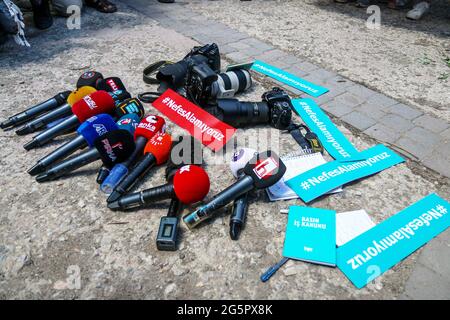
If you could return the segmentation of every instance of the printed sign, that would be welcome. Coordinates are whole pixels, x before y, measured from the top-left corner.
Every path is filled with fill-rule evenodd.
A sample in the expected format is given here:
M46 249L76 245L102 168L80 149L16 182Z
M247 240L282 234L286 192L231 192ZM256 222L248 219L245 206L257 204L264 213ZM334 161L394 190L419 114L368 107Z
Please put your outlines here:
M195 138L202 142L202 144L215 151L222 149L223 147L236 131L236 129L229 125L221 121L202 109L170 89L168 89L156 100L151 104L157 109L175 123L186 130Z
M315 133L316 133L320 141L329 154L335 159L346 159L354 157L358 157L359 152L351 143L312 99L306 98L304 99L293 99L292 104L295 110L300 116L307 126Z
M360 235L337 249L337 266L352 282L356 287L361 288L422 246L434 237L447 229L450 225L450 203L433 193L424 198ZM377 275L373 275L373 270L378 270Z
M330 90L314 84L298 77L281 69L277 68L262 61L256 60L253 64L251 69L258 72L268 76L292 87L302 91L314 97L318 97L323 94Z
M385 146L380 144L358 153L354 162L351 159L337 160L329 162L305 172L287 181L287 185L305 202L309 202L326 193L338 187L350 182L378 172L388 168L404 161L404 159Z

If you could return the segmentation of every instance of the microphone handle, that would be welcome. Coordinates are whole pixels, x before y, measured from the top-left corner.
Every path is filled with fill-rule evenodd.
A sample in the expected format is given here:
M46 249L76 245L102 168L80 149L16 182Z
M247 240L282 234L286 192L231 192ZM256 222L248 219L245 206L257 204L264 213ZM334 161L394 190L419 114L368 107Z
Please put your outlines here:
M37 181L40 182L55 179L65 174L73 171L83 166L93 162L100 159L100 155L97 149L93 148L74 157L58 164L47 171L43 174L36 177Z
M58 136L63 134L69 130L75 128L80 124L78 118L74 115L73 115L68 118L60 123L49 129L44 131L36 136L33 140L36 141L35 145L41 146L52 140L53 138L58 137Z
M197 210L183 217L183 220L189 228L193 228L201 222L211 217L215 211L225 206L232 201L241 195L250 191L254 189L253 179L249 175L245 175L235 183L230 186L218 194L208 203Z
M149 203L172 198L176 197L172 183L168 183L163 185L138 192L122 196L117 202L117 203L113 209L125 209L132 208L141 207Z
M18 126L32 119L45 112L53 110L64 103L71 91L65 91L59 93L53 97L47 100L36 105L31 107L24 111L16 114L12 116L6 121L2 123L2 127Z
M248 193L246 193L236 198L233 204L233 206L232 213L230 219L230 223L231 223L235 222L240 224L244 224L247 211L248 203Z
M175 198L173 198L170 203L169 206L167 214L167 217L175 217L182 211L183 207L183 205L181 201Z
M128 168L130 168L133 164L137 163L136 162L142 154L146 144L148 140L144 137L142 136L138 136L135 141L135 145L136 145L135 149L131 155L121 164Z
M156 159L153 154L149 153L143 157L123 179L116 187L114 191L123 194L128 192L137 182L141 180L144 175L156 164Z
M44 127L55 120L65 117L72 114L71 110L71 106L67 103L66 103L61 106L29 122L25 125L17 130L16 132L18 135L22 135L34 132Z
M83 136L77 136L77 137L61 146L49 154L38 161L38 162L47 167L59 160L62 159L76 151L83 148L87 147L88 145L86 141Z

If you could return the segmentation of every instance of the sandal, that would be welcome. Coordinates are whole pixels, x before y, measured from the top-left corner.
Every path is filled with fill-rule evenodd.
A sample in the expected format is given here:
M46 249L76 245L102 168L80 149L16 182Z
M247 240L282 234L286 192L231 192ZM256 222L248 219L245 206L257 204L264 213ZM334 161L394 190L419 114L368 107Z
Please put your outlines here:
M86 0L85 2L87 6L94 8L98 11L104 13L113 13L117 11L117 9L116 5L112 3L107 0Z

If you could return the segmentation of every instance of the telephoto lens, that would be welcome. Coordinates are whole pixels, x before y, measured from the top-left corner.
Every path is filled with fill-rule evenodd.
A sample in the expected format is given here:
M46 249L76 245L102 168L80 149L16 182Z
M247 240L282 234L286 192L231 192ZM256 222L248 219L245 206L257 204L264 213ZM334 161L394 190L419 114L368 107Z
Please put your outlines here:
M237 94L245 91L249 89L252 85L252 79L250 74L247 70L243 69L237 69L239 70L227 71L229 72L219 74L217 81L213 85L211 95L219 99L224 98L232 98Z

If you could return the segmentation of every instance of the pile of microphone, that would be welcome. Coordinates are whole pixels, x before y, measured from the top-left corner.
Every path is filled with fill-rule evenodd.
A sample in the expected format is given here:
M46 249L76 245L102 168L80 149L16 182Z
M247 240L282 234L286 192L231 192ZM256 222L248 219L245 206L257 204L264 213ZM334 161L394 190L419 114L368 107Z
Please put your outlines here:
M18 127L16 134L23 135L40 131L23 147L28 150L44 146L57 137L71 133L76 135L73 139L66 142L36 162L28 171L39 183L57 179L93 162L100 160L101 164L97 178L101 190L108 195L107 206L112 210L125 210L146 207L163 200L170 200L167 215L161 218L156 244L159 250L176 250L177 242L179 215L185 206L194 204L203 200L209 192L210 182L208 175L203 168L202 146L190 136L181 136L174 144L167 130L165 120L157 115L145 115L144 109L139 99L132 97L118 77L104 78L99 72L91 71L82 74L78 80L75 90L62 92L47 100L9 118L0 124L3 129L8 130ZM213 215L216 210L235 200L242 204L242 197L253 189L265 188L279 180L284 173L284 165L272 151L258 154L252 150L241 157L239 151L234 155L234 161L240 160L238 169L232 169L238 181L217 195L212 200L195 211L184 216L182 220L190 229ZM153 167L166 164L166 184L137 192L130 193L144 178ZM245 211L242 206L235 210L230 223L230 236L236 240L245 220Z

